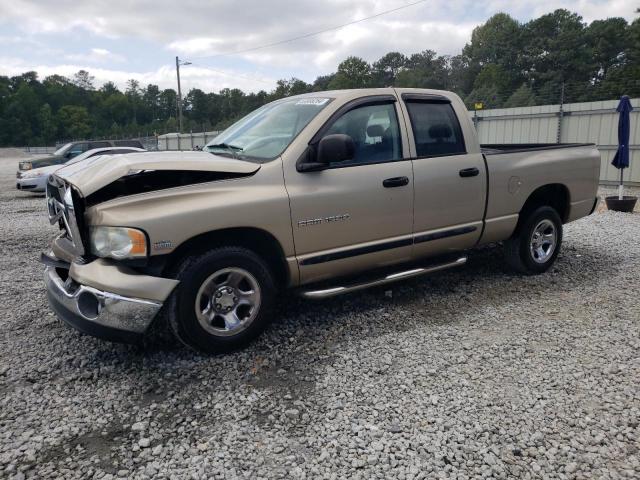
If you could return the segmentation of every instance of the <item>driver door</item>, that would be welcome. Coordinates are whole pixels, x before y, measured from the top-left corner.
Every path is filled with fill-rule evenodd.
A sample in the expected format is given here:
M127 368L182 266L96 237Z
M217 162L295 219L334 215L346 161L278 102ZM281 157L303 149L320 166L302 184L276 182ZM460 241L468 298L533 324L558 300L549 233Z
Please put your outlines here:
M300 172L287 169L285 181L290 198L293 232L301 282L307 283L410 260L412 250L413 194L413 178L411 161L408 157L408 141L400 127L400 115L395 95L379 95L359 99L342 107L322 130L321 136L340 133L351 136L355 144L354 159L329 164L327 169L314 172Z

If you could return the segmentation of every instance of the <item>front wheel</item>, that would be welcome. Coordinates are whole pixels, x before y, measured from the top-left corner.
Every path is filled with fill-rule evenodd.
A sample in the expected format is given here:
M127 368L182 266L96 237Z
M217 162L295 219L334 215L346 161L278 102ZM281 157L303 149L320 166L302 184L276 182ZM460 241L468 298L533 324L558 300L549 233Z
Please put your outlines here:
M530 274L539 274L548 270L554 263L559 252L562 240L562 222L556 210L547 206L543 206L536 209L528 214L519 225L513 236L504 243L505 252L507 263L519 272Z
M251 251L240 247L223 247L197 256L186 258L179 267L177 277L180 283L169 310L171 328L178 339L191 348L208 353L226 352L241 347L253 339L264 330L269 323L276 295L275 283L269 268L261 258Z

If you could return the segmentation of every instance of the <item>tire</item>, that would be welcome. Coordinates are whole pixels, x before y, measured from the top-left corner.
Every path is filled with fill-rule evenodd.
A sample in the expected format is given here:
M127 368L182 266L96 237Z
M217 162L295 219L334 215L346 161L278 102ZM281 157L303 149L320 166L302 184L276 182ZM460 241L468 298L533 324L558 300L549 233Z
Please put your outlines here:
M199 255L185 258L178 266L176 276L180 283L175 293L171 298L168 313L170 327L176 337L190 348L207 353L221 353L235 350L247 344L259 335L270 322L277 293L276 283L268 266L260 257L250 250L239 247L221 247Z
M542 206L531 211L522 218L513 236L508 240L504 242L505 255L507 263L518 272L530 275L545 273L554 263L560 250L562 239L562 222L556 210L547 206Z

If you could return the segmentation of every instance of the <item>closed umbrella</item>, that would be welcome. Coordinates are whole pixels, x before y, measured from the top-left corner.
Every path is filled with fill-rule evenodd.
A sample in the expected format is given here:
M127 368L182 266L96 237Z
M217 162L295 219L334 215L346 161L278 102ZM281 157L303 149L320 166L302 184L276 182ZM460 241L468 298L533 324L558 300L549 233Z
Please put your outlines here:
M618 147L612 162L612 165L620 170L620 182L618 192L619 201L623 199L623 173L624 169L629 167L629 149L630 127L630 113L633 109L629 96L623 95L616 110L619 112L618 133Z

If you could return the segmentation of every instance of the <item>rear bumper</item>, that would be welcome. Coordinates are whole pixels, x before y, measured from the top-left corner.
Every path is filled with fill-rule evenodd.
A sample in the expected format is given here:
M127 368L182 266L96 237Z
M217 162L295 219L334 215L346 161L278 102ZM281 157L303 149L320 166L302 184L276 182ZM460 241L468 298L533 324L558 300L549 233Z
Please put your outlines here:
M119 295L77 283L69 277L66 281L61 278L56 267L49 265L45 269L44 277L49 303L60 319L74 328L89 335L112 341L128 343L139 343L155 317L162 306L162 302L147 300Z

